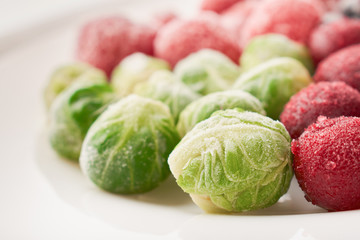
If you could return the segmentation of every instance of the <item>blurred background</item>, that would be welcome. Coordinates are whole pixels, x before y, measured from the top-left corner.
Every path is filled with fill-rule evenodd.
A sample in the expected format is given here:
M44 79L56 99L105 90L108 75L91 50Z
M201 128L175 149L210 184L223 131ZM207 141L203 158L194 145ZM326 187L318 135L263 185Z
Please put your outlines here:
M49 1L45 0L0 0L0 58L2 53L24 41L39 34L44 31L52 29L57 26L60 26L70 21L76 22L81 18L85 18L112 13L121 13L127 15L126 10L122 8L127 6L127 1L130 5L136 4L140 13L145 14L149 12L153 9L177 9L179 5L196 5L201 2L196 0L192 1L184 1L184 3L180 4L175 0L168 0L164 5L164 1L152 0L152 8L150 10L147 3L150 0L139 0L135 2L131 0L78 0L74 1L68 0L53 0ZM189 10L189 15L193 12ZM147 6L146 8L141 6Z
M53 0L49 1L45 0L0 0L0 53L10 47L22 40L26 36L35 35L42 29L52 26L55 23L75 16L94 8L109 4L114 5L124 2L130 1L132 0L78 0L74 1L68 0ZM343 4L343 9L352 5L353 9L360 6L360 0L344 0L342 6ZM322 0L325 2L337 2L337 0ZM168 0L169 4L177 1ZM154 4L155 4L159 1L153 0ZM193 2L202 2L194 0ZM359 9L354 9L359 12Z
M45 28L65 17L70 17L75 14L81 13L100 4L111 2L111 0L78 0L74 1L68 0L53 0L49 1L45 0L0 0L1 7L0 10L0 52L4 51L8 48L19 42L30 34L35 34L39 32L41 28ZM125 1L123 0L118 0L117 2Z

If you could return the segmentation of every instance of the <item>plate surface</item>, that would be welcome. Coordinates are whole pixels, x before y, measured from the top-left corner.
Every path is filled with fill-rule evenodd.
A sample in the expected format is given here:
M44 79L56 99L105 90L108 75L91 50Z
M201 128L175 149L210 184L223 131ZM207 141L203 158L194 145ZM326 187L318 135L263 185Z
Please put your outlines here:
M360 211L329 213L306 202L295 180L290 190L275 206L260 211L235 215L215 215L205 214L193 204L190 198L178 188L173 178L170 178L158 188L150 193L134 196L120 196L101 191L83 176L78 165L59 158L49 147L46 130L47 122L42 99L43 88L52 70L59 65L71 61L78 27L92 17L107 14L120 13L140 21L153 13L169 9L173 9L183 15L189 16L195 13L197 3L191 0L182 1L170 0L138 0L105 4L84 14L61 19L35 36L24 39L23 43L9 50L0 56L0 65L1 81L0 92L2 116L0 120L0 138L1 150L0 187L1 191L0 210L1 239L78 239L82 237L90 239L235 239L360 239L358 224L360 220Z

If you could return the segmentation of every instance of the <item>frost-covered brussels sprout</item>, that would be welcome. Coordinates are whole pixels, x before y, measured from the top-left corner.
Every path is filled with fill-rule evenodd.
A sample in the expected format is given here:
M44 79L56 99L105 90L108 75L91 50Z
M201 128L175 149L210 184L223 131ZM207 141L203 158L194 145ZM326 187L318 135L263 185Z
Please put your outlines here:
M310 73L313 73L314 67L312 59L309 52L305 46L290 39L283 35L279 34L266 34L253 38L245 48L242 54L240 61L241 68L243 72L244 72L268 60L279 57L290 57L295 59L299 61L307 68Z
M281 58L275 58L258 65L242 75L240 77L235 83L233 89L240 89L250 93L261 101L268 116L274 119L278 119L279 116L283 109L285 104L289 101L290 97L311 83L312 79L307 70L300 62L292 58L283 57Z
M190 87L194 91L204 95L214 92L226 90L230 88L239 75L240 71L239 67L223 54L217 51L209 49L204 49L192 54L180 61L175 67L174 72L178 79Z
M126 96L133 93L134 87L139 83L146 81L155 71L160 70L166 70L171 68L168 63L163 60L156 58L148 56L142 53L134 53L123 59L117 67L115 68L111 78L112 85L117 93L121 96Z
M226 91L213 93L205 96L195 101L190 104L181 112L179 120L177 127L180 136L184 136L188 132L198 123L210 117L213 112L220 110L239 108L249 111L257 112L264 115L266 114L264 110L260 101L249 93L239 90L228 90Z
M74 83L73 85L61 93L55 100L50 109L50 142L53 149L61 156L71 160L78 161L83 140L90 126L110 102L114 100L115 95L108 83L100 80L94 80L91 82L86 79L86 80Z
M152 190L162 181L166 179L170 173L167 161L168 156L178 142L179 138L171 115L169 109L166 105L159 101L134 95L130 95L114 104L109 107L95 122L88 131L82 149L80 159L80 163L82 170L98 187L111 192L125 194L141 193Z
M254 112L242 112L232 109L216 111L211 117L197 124L180 142L171 154L168 161L171 171L177 180L178 185L186 192L190 194L194 202L204 210L208 212L239 212L264 208L276 203L281 196L287 192L292 176L290 144L291 139L284 126L279 122Z
M46 106L49 109L52 103L57 96L63 91L75 82L80 81L85 81L80 79L87 79L90 83L94 79L102 80L103 82L107 82L107 78L104 72L96 68L84 63L73 63L66 65L60 67L53 72L47 85L44 92L44 98Z
M138 84L133 92L141 96L148 97L153 99L158 100L168 105L176 123L177 123L180 112L190 103L202 96L194 92L184 84L180 82L176 81L172 73L168 71L163 70L154 73L148 81Z

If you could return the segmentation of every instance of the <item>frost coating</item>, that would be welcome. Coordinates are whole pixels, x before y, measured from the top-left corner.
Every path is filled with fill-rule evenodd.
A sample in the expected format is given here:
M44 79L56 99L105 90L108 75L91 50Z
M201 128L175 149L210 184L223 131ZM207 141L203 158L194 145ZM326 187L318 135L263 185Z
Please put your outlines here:
M269 60L253 68L241 76L236 81L233 87L234 89L238 89L246 91L250 93L261 101L268 116L277 120L285 105L289 100L291 96L310 84L312 80L306 68L298 61L294 59L285 57L282 57Z
M80 163L82 170L98 187L111 192L124 194L139 193L149 191L154 188L162 181L166 179L170 173L167 161L168 156L179 140L171 115L167 106L161 102L134 95L130 95L114 104L109 107L98 119L91 127L84 141L80 158Z
M109 103L114 100L115 96L111 87L100 79L86 79L79 80L60 94L55 100L50 109L50 126L49 135L52 148L61 156L71 160L78 161L83 140L90 126L96 119L106 108Z
M135 88L134 93L142 96L151 98L162 102L169 106L171 113L177 123L180 112L189 104L201 96L190 89L184 84L175 80L173 74L169 71L161 70L156 72L152 75L148 81L138 84Z
M121 96L126 96L132 93L134 89L137 84L148 80L153 73L158 70L166 70L170 68L168 64L163 60L148 56L142 53L135 53L123 59L120 63L114 70L111 80L112 85L117 93Z
M45 89L44 94L44 100L47 108L49 109L51 105L55 99L59 94L70 86L75 82L80 81L85 81L80 79L86 79L90 82L95 79L105 82L107 81L106 74L102 71L85 63L79 63L73 63L62 66L58 68L53 72Z
M292 142L292 151L294 154L294 166L295 175L301 188L305 192L305 197L309 202L331 211L340 211L360 209L360 153L359 149L360 141L360 118L354 117L347 117L327 118L324 116L319 116L318 121L310 125L299 138Z
M175 67L174 72L178 79L188 86L194 91L204 95L214 92L226 90L230 88L238 76L240 71L239 67L235 64L225 55L217 51L209 49L204 49L190 55L179 62Z
M247 71L252 68L268 60L279 57L290 57L295 59L302 63L306 67L310 73L314 73L314 68L313 64L312 59L309 52L305 46L286 37L286 36L279 34L266 34L253 38L245 48L242 54L240 61L241 68L243 72Z
M177 126L180 136L184 136L188 132L198 123L210 117L212 113L218 110L232 109L236 108L240 108L244 110L256 112L264 115L266 114L264 110L260 101L250 94L246 92L239 90L228 90L226 91L213 93L203 97L195 101L190 104L181 112L179 120Z
M223 211L238 212L258 209L267 207L277 202L280 197L288 190L292 176L290 144L291 139L284 126L279 122L253 112L239 112L235 110L225 110L214 113L210 118L199 123L184 137L171 154L169 158L169 163L171 171L174 175L179 185L185 192L190 193L195 202L206 211L212 212Z

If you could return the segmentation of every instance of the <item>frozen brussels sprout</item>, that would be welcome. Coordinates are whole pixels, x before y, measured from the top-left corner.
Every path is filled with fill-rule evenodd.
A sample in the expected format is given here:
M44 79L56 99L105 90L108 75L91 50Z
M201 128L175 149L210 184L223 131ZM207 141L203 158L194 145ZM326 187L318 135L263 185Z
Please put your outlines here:
M209 49L204 49L192 54L180 61L175 67L174 72L178 79L190 87L194 91L204 95L214 92L226 90L230 88L239 75L240 71L239 67L234 63L225 55L217 51Z
M162 102L169 106L171 114L172 114L176 123L177 123L180 112L190 103L197 99L201 96L193 91L181 82L176 81L173 75L170 71L163 70L154 73L148 81L138 84L135 89L134 93L142 96L151 98Z
M82 149L80 159L80 164L83 172L99 187L107 191L123 194L130 194L141 193L149 191L156 187L161 182L167 178L170 173L167 161L168 156L180 139L177 132L171 115L169 109L166 105L159 101L134 95L130 95L114 104L109 107L95 122L88 131Z
M266 34L253 38L245 48L243 52L240 60L240 64L243 72L247 71L252 68L268 60L279 57L290 57L295 59L302 63L306 67L310 73L314 73L314 67L312 59L308 50L305 46L290 39L283 35L279 34Z
M77 62L79 63L73 63L66 65L60 67L53 72L47 85L44 92L44 98L46 106L49 109L52 103L57 96L63 91L75 82L79 81L80 79L87 79L90 83L93 79L97 79L106 82L107 78L103 71L84 63ZM84 81L84 80L80 80L80 81Z
M178 185L186 192L190 194L194 202L206 212L239 212L259 209L271 206L276 203L281 196L287 192L292 176L290 144L291 139L284 126L279 122L254 112L242 112L232 109L216 111L211 117L197 124L180 142L171 154L168 161L171 171L177 180Z
M210 117L212 113L218 110L232 109L236 108L240 108L244 110L256 112L264 115L266 114L264 110L260 101L249 93L239 90L228 90L226 91L213 93L203 97L195 101L190 104L181 112L177 127L180 136L184 136L188 132L198 123Z
M55 100L50 109L50 128L49 132L50 136L50 142L53 149L61 156L74 161L78 161L83 140L90 126L110 102L114 100L115 95L109 84L100 80L94 80L91 82L86 80L75 83L60 94Z
M310 74L304 66L298 61L292 58L283 57L281 58L275 58L258 65L242 75L240 77L235 83L233 89L240 89L250 93L261 101L268 116L274 119L278 119L283 109L285 104L289 101L290 97L303 88L309 85L312 81Z
M112 85L117 93L121 96L126 96L132 93L134 89L137 84L148 80L153 73L158 70L166 70L171 68L168 63L163 60L156 58L148 56L142 53L135 53L123 59L120 63L114 70L112 75L111 80Z

